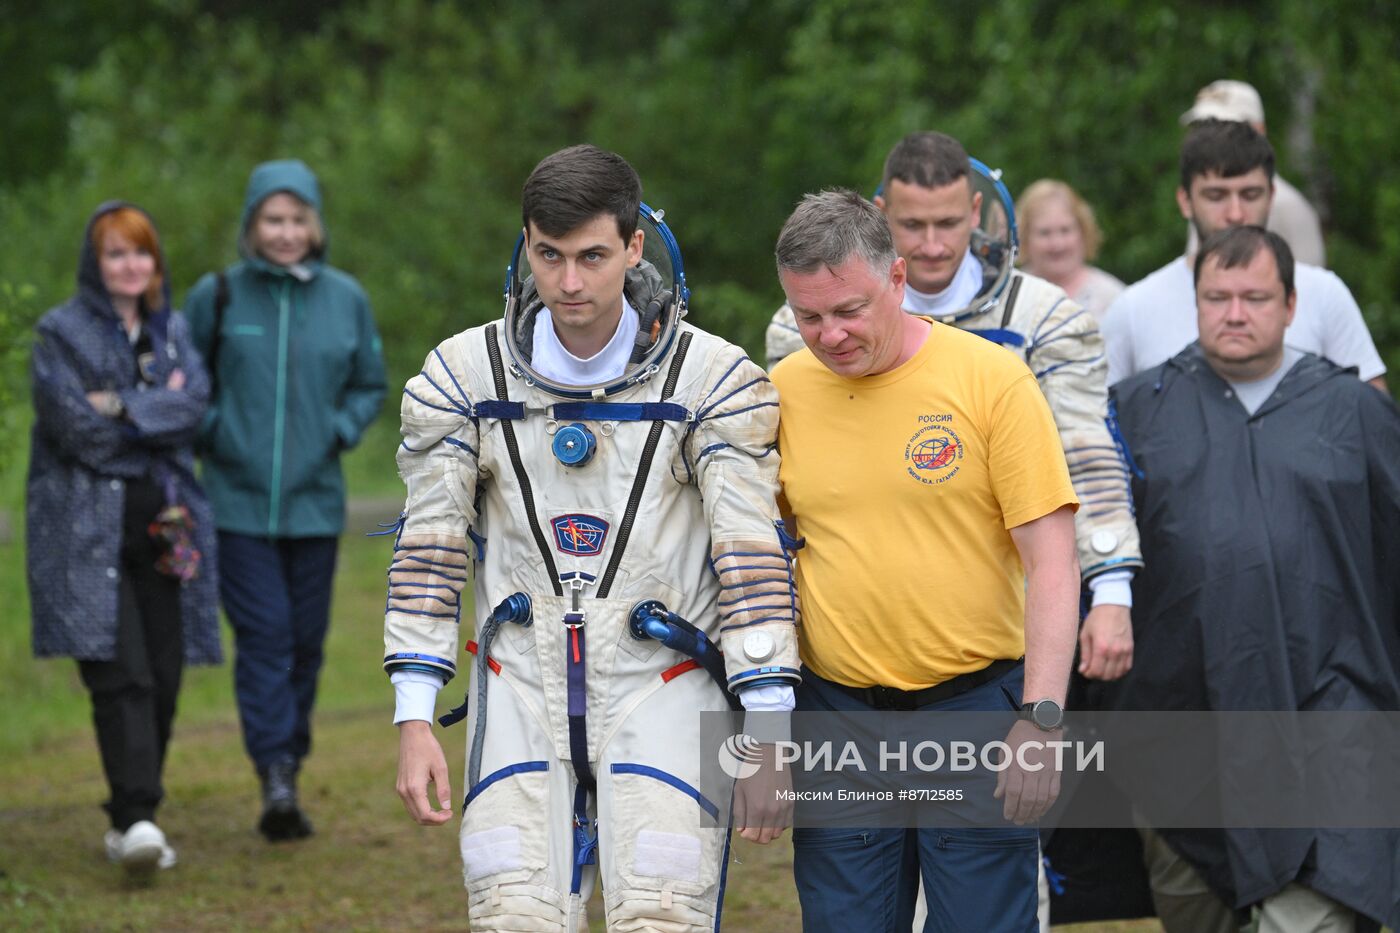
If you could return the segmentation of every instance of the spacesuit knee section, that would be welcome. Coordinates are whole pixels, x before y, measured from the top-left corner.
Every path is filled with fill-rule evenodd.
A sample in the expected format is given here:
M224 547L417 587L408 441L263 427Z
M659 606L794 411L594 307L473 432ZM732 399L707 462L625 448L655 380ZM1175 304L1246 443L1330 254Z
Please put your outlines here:
M604 784L600 808L612 817L602 825L601 844L609 862L604 875L605 901L609 930L664 930L687 931L713 928L727 832L728 801L714 801L677 773L652 765L617 760L600 779ZM699 759L692 746L687 745L681 755Z
M469 895L471 923L473 930L561 930L566 918L566 896L552 884L549 868L549 821L541 815L549 813L549 771L553 763L543 760L525 760L497 769L482 778L466 797L460 834L464 879Z
M554 891L527 884L501 884L470 893L469 918L471 930L498 933L530 933L542 932L557 933L567 930L567 914L564 908L553 902Z

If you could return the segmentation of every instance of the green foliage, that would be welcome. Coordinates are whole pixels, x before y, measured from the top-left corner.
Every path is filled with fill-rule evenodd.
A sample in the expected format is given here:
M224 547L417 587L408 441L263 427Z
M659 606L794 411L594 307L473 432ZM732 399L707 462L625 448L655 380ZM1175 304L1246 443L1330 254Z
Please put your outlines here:
M37 292L32 285L19 285L0 279L0 435L11 438L22 436L17 427L23 416L19 410L23 396L24 377L27 371L28 332L36 316ZM0 477L4 474L20 445L11 443L0 446Z
M758 351L769 312L781 299L772 267L771 243L795 200L805 191L838 184L871 191L891 142L908 131L935 126L957 135L981 160L1002 168L1014 192L1043 175L1065 178L1093 201L1108 236L1100 263L1129 281L1164 263L1182 246L1184 226L1173 203L1180 116L1198 87L1219 76L1245 77L1261 89L1284 173L1313 197L1329 220L1331 264L1352 287L1392 364L1400 361L1400 231L1386 221L1400 205L1400 180L1380 155L1400 150L1400 125L1384 117L1400 107L1400 30L1394 5L1375 0L1184 8L1167 0L989 0L981 5L891 0L679 0L675 3L383 0L300 4L293 13L242 0L155 0L111 9L108 0L91 0L63 12L32 12L3 27L0 43L34 94L0 114L7 152L41 152L43 168L9 172L0 193L0 249L7 275L34 284L38 305L56 304L70 290L78 235L93 205L120 196L147 206L162 226L178 299L202 273L233 261L237 220L247 171L264 158L300 155L323 176L333 260L360 278L374 299L395 381L409 375L436 341L500 312L499 282L518 224L519 186L537 159L560 146L586 139L625 153L641 171L649 203L663 208L682 242L693 292L692 319ZM63 140L24 132L41 97Z

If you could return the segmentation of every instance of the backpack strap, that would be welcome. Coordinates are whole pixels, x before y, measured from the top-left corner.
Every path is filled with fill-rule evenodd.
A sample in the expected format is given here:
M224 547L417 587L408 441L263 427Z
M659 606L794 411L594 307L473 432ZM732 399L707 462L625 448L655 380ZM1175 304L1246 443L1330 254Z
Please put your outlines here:
M214 301L214 326L206 365L209 377L211 399L218 393L218 356L222 338L223 322L226 310L230 300L230 291L227 276L222 270L216 273L216 281Z

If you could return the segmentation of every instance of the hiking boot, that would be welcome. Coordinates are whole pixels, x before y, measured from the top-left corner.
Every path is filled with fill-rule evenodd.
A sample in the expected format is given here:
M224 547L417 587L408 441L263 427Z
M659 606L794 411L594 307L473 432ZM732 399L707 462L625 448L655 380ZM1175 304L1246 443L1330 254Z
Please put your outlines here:
M104 836L104 844L109 860L122 866L129 876L148 878L158 869L167 869L176 865L177 857L175 851L167 842L163 832L151 821L143 820L132 824L124 833L115 829L108 830Z
M276 761L259 773L262 784L263 811L258 827L260 831L269 841L274 842L304 838L312 834L312 826L298 805L296 785L298 762L290 757Z

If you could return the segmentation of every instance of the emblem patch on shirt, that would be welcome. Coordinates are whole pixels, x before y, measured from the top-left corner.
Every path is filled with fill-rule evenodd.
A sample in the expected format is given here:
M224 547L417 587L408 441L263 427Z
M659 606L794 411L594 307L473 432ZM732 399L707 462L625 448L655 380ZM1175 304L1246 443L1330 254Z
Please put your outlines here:
M906 446L904 457L908 474L918 481L927 485L937 485L949 480L959 472L964 454L963 444L951 425L952 418L950 414L921 415L919 419L923 425L911 438Z
M559 516L550 520L558 549L563 553L578 556L595 556L601 553L609 528L609 522L595 516L575 513Z

